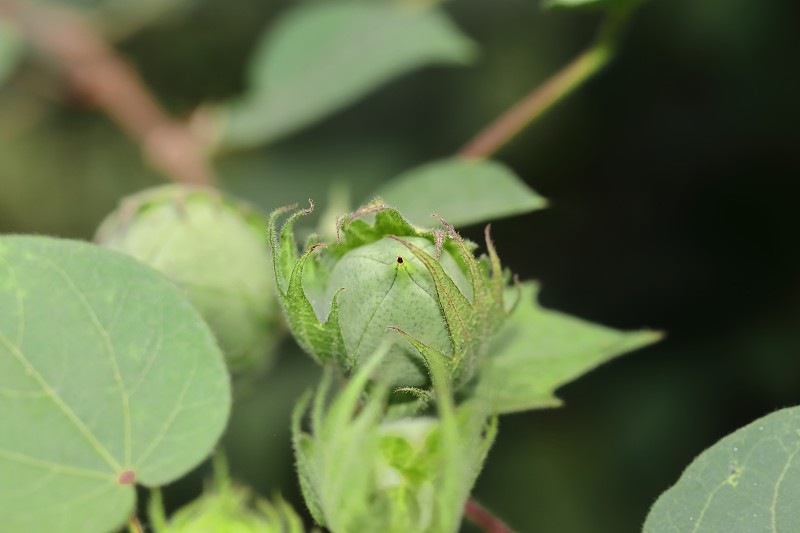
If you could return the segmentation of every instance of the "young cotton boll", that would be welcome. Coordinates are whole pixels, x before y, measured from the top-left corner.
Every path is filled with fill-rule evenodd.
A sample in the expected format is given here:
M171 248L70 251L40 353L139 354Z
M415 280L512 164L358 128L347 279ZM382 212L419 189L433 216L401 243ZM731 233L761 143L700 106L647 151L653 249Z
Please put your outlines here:
M120 208L108 216L98 229L94 240L100 245L129 255L159 271L181 288L212 329L232 371L236 373L244 373L263 368L271 359L276 337L278 317L273 278L270 271L271 260L265 236L266 220L247 205L212 189L172 185L147 190L123 200Z
M452 355L453 348L448 329L438 300L434 281L423 263L401 243L388 237L349 251L335 264L328 279L326 301L331 302L336 294L343 289L338 296L340 327L346 349L359 366L374 352L388 335L396 340L378 373L392 377L392 386L425 386L429 380L424 361L418 351L394 332L386 330L390 326L401 329L428 345L446 354ZM445 250L440 260L442 267L462 293L471 297L471 288L464 273L449 251ZM434 243L422 237L409 237L405 239L430 255L435 255Z
M288 218L280 232L276 230L277 219L292 208L277 209L269 219L278 294L292 332L300 345L321 364L336 366L346 374L351 374L363 366L386 339L396 338L380 368L380 378L394 387L412 389L421 394L432 385L431 366L444 369L442 377L458 387L473 377L494 335L506 317L503 299L506 278L487 233L488 255L477 259L473 256L474 245L463 240L452 227L444 223L444 229L426 231L414 228L398 211L376 202L340 219L340 237L336 243L327 244L310 241L304 253L299 256L293 234L293 225L297 218L311 213L311 209L297 211ZM374 223L366 223L362 217L374 214Z

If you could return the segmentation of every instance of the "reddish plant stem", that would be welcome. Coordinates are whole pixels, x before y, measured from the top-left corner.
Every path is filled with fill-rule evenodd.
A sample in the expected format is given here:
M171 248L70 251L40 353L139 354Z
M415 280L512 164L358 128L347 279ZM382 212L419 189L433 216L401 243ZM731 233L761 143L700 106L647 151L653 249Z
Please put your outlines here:
M515 104L480 132L458 152L460 156L469 159L483 159L492 155L526 126L542 115L557 103L572 92L608 64L612 56L619 33L630 13L626 11L612 14L593 45Z
M88 22L77 14L66 10L13 0L0 0L0 14L15 23L29 42L61 70L73 89L105 112L130 137L141 146L143 152L152 165L172 180L195 185L212 185L215 180L200 143L186 125L174 119L161 107L136 74L113 50Z
M135 513L129 516L129 533L144 533L144 529Z
M471 497L467 502L464 509L464 514L466 518L476 525L480 527L487 533L514 533L512 529L501 520L495 516L487 509L479 504Z

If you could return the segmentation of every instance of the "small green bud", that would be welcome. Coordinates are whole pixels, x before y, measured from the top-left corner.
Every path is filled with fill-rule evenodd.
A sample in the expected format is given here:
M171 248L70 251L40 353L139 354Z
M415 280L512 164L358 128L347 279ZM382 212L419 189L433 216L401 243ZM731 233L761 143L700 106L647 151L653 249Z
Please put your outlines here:
M292 233L295 220L311 210L296 211L286 222L278 236L275 228L278 217L289 209L276 210L269 220L278 293L291 329L301 346L322 364L332 364L350 373L364 364L388 337L395 342L378 373L393 386L414 389L430 386L431 357L445 366L448 378L458 385L469 380L486 352L490 340L506 316L503 301L505 277L487 232L488 257L474 258L474 245L465 241L446 222L443 229L428 231L415 228L395 210L376 202L339 220L340 238L335 244L311 246L299 257ZM369 225L360 217L374 213L375 222Z
M460 525L464 505L496 434L496 418L484 416L478 402L466 402L454 410L440 409L440 415L385 420L385 400L389 390L381 380L365 402L360 402L368 381L387 354L385 345L357 372L344 389L325 406L324 399L328 394L331 374L327 372L311 409L312 434L301 430L301 422L310 400L308 395L298 403L293 416L293 438L302 490L309 509L317 522L334 532L379 531L383 533L455 533Z
M217 456L215 460L215 475L212 485L197 499L179 509L167 521L160 494L157 490L152 494L148 507L154 533L210 533L214 532L237 533L305 533L302 521L292 507L278 496L274 502L253 496L248 488L231 482L228 476L227 467L224 460Z
M273 277L269 274L271 263L264 230L267 222L250 207L215 190L174 185L169 185L147 190L123 200L121 207L106 218L97 231L95 241L104 246L132 256L160 271L185 291L186 295L212 328L233 372L241 372L264 366L269 362L276 335L277 306L275 302Z

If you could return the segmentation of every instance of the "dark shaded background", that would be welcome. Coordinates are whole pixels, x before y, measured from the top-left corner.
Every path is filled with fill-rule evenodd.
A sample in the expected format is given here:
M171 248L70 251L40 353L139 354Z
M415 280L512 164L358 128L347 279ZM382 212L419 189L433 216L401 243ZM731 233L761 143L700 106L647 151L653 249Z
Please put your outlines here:
M503 261L524 278L541 279L545 305L618 328L652 327L668 331L667 341L606 365L559 391L566 408L503 417L500 434L474 494L521 532L637 532L655 498L675 481L694 456L727 433L778 408L800 404L800 252L797 241L800 164L800 4L791 1L707 0L650 0L635 18L622 50L611 66L497 154L552 203L551 209L494 223L494 233ZM589 44L599 20L594 14L542 11L535 0L455 0L445 7L483 49L472 68L428 68L384 87L356 105L283 142L218 161L223 187L268 209L311 196L324 199L332 182L349 183L356 201L366 198L378 182L416 164L452 153L485 124ZM121 196L160 181L118 129L30 62L11 86L0 90L0 231L40 233L86 238ZM261 29L292 1L202 0L189 10L120 42L118 47L175 113L188 113L200 103L241 92L247 52ZM314 368L287 340L282 359L254 397L239 402L226 440L234 474L267 495L279 489L299 503L288 442L288 412L295 398L317 376ZM198 491L200 472L167 491L168 501L178 504ZM464 228L464 233L478 240L480 228Z

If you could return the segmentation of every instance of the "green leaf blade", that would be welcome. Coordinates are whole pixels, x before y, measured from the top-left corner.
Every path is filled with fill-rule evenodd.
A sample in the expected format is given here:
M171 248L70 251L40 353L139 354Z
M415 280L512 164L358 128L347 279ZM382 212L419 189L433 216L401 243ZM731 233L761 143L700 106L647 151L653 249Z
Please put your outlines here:
M658 341L662 337L659 332L645 330L628 332L619 331L540 307L535 301L538 288L535 283L527 282L522 285L522 299L497 336L497 342L490 353L483 370L479 394L488 400L497 414L560 406L561 402L554 394L555 390L605 362L625 353Z
M487 160L472 161L456 157L436 161L413 169L394 178L380 188L376 194L384 198L386 203L395 207L407 218L418 225L426 227L431 225L431 215L435 213L454 226L463 226L530 212L547 207L547 201L533 191L509 169L498 162Z
M761 418L727 436L699 455L685 471L676 484L661 495L651 509L643 529L645 533L677 532L690 531L695 533L760 531L787 532L800 530L800 414L800 406L778 411Z
M84 243L39 237L4 237L0 239L0 421L0 494L27 493L22 502L0 498L0 511L5 523L31 524L12 531L106 531L121 523L134 502L133 482L154 486L174 480L204 459L224 429L230 406L230 384L221 354L207 326L174 285L150 269L127 257Z
M119 485L115 487L111 483L100 484L95 480L76 478L68 485L52 480L43 484L40 468L25 469L7 469L9 479L17 480L12 490L4 490L2 508L21 510L31 509L31 496L46 490L54 496L51 504L37 508L35 512L17 512L4 514L3 527L5 531L36 532L72 531L91 532L102 532L113 531L121 527L125 516L120 514L119 509L131 509L135 502L135 494L131 487Z
M431 6L415 6L384 2L346 0L310 3L296 7L264 35L251 62L249 93L212 111L219 127L217 142L223 148L247 147L269 142L294 132L350 104L379 86L407 72L428 64L464 64L473 54L474 46L439 9Z

